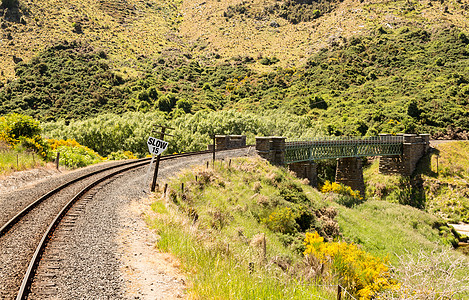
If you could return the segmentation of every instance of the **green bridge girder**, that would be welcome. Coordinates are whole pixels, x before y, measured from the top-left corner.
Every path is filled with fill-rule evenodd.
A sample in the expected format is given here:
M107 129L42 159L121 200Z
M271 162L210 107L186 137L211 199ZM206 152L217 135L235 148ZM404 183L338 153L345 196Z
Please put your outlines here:
M317 138L305 140L286 141L285 146L285 163L290 163L310 161L326 159L353 157L382 156L386 156L401 155L403 147L404 140L403 136L378 136L376 137L333 137Z

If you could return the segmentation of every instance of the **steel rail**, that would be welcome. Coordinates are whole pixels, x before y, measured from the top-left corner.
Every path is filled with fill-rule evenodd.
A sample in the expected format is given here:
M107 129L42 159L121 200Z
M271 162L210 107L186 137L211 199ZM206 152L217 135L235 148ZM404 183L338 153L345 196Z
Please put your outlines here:
M139 160L130 162L107 168L107 170L124 166L131 164L134 164L102 177L98 179L83 189L68 202L56 216L47 229L37 247L29 264L16 298L18 300L26 299L29 293L32 282L38 265L45 249L54 231L72 206L84 195L94 187L100 183L111 178L118 174L140 167L145 166L148 162L149 158ZM183 157L210 153L214 152L210 150L206 150L204 151L183 153L164 156L160 160L168 160ZM58 188L62 189L69 185L78 181L75 179ZM82 179L91 176L90 174L96 175L93 172L79 178ZM51 195L56 193L51 191L39 199L43 198L47 195ZM22 214L24 216L28 211ZM33 205L36 206L40 203ZM15 221L18 222L19 219Z
M67 187L77 182L85 179L97 174L127 165L133 164L139 161L144 161L146 162L150 160L150 158L143 158L136 161L125 162L120 164L98 170L92 172L71 180L50 191L42 196L31 203L18 213L5 223L0 229L0 238L6 234L9 230L27 214L33 209L41 203L55 194ZM174 154L162 156L161 160L164 160L195 155L208 153L212 153L208 149L203 151Z
M36 249L25 273L23 280L16 298L18 300L22 299L26 299L36 270L44 250L51 236L55 229L71 207L87 192L89 191L98 184L120 173L146 165L146 162L135 164L135 165L124 168L98 179L83 189L70 200L62 209L57 215L51 223L44 234Z
M3 225L0 229L0 238L7 233L9 229L25 216L28 213L37 206L44 201L65 188L77 182L103 172L120 167L131 164L135 163L135 160L130 162L126 162L121 164L108 167L88 173L84 175L71 180L48 192L42 196L31 203L13 217ZM150 159L145 158L140 160L146 161Z

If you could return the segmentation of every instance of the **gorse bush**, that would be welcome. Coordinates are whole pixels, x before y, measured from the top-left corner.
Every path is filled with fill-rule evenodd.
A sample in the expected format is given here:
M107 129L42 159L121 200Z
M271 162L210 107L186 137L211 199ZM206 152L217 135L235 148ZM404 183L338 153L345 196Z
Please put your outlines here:
M269 229L275 232L279 232L283 234L292 234L296 232L298 228L298 224L296 222L296 217L294 213L291 208L287 207L279 207L266 218L262 219L262 222L266 224Z
M107 158L109 160L113 160L130 159L137 159L137 157L130 151L125 151L121 150L119 151L113 152L108 155Z
M391 277L386 261L376 257L360 249L357 245L344 242L324 242L324 238L320 236L317 232L311 233L306 233L305 242L306 250L303 252L307 259L315 262L309 262L325 272L324 276L330 276L336 280L351 293L360 299L374 299L375 295L384 290L394 289L399 286Z
M15 113L11 113L0 117L0 131L5 135L5 139L9 139L10 143L14 143L18 142L20 137L33 138L41 133L40 122L36 120L30 116L23 115Z
M46 141L45 141L41 136L37 135L31 138L27 137L20 137L19 142L16 146L15 148L19 148L19 149L23 148L27 150L32 151L36 153L40 156L45 159L50 155L50 148Z
M43 158L47 157L49 153L49 146L40 135L41 129L39 121L29 116L13 113L0 117L0 142L4 143L20 151L25 150L34 151Z
M321 188L321 192L326 193L334 193L340 196L335 200L340 204L349 207L362 203L364 199L360 194L359 190L352 190L352 188L343 184L334 182L326 181Z
M56 150L58 147L62 146L73 147L77 147L81 146L77 141L73 139L61 140L51 139L47 139L48 144L49 143L52 150Z
M48 142L51 146L50 159L54 159L60 151L60 164L69 167L74 168L78 168L101 162L105 159L93 150L81 145L74 140L61 140L49 139Z

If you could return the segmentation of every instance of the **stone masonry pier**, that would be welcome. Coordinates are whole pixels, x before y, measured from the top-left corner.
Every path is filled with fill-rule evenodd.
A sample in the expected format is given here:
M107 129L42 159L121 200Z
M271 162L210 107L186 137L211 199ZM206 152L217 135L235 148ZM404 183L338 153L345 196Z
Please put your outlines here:
M326 138L322 140L317 138L313 141L287 142L285 137L256 137L256 150L259 155L274 165L286 166L301 178L307 178L313 186L317 186L317 166L315 162L320 159L337 157L337 164L335 180L348 186L355 190L359 190L361 195L365 195L365 188L363 178L362 157L371 156L380 156L379 171L384 174L400 174L406 176L412 175L420 158L430 150L429 140L430 134L408 134L394 135L382 134L377 137L358 139L349 138L336 142ZM349 152L355 141L358 150ZM286 151L289 157L295 157L293 161L286 160ZM366 146L370 152L358 151ZM326 149L325 145L331 149L329 156ZM319 153L316 158L315 153Z
M246 136L244 135L216 135L215 138L215 146L216 150L225 150L238 148L247 146L246 145ZM208 150L212 151L213 150L213 146L214 145L210 144L207 146Z

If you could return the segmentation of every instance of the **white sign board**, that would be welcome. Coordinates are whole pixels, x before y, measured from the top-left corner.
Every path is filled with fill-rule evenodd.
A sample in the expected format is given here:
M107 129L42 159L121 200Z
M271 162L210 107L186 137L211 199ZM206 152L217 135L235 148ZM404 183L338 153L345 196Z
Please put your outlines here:
M149 137L147 141L148 148L150 153L155 155L159 155L163 153L167 148L169 144L166 142L162 140L151 137Z

